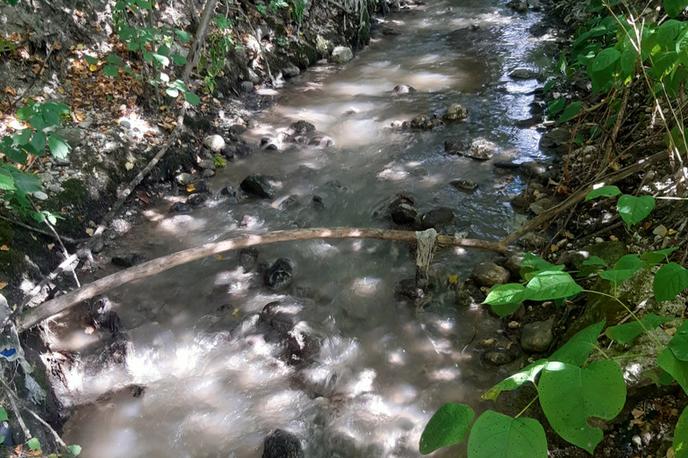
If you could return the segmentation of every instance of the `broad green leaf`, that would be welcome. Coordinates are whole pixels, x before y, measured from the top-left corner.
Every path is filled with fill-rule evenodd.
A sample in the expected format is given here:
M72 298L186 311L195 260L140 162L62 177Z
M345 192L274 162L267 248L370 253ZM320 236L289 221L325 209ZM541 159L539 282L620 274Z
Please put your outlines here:
M55 134L51 134L48 138L48 145L51 152L52 156L58 159L62 160L66 159L69 154L70 148L69 146L60 136Z
M552 428L565 440L593 454L595 448L603 438L602 430L589 424L588 419L593 417L608 420L615 418L622 410L626 399L626 386L621 369L616 362L607 360L593 362L585 368L558 362L549 363L542 371L538 384L538 390L541 407Z
M591 71L597 73L602 72L607 70L611 67L619 60L621 53L616 48L610 47L603 50L595 57L592 63Z
M620 195L621 193L620 189L614 185L607 185L609 186L604 186L594 189L587 194L584 201L589 201L601 197L614 197Z
M113 77L117 77L119 73L119 66L111 64L110 64L103 66L103 72L106 76Z
M3 167L4 168L0 168L0 190L5 191L12 191L16 189L13 175L7 168Z
M646 265L641 261L639 256L634 254L630 254L622 257L615 263L613 269L609 269L599 273L600 277L617 284L631 278Z
M30 438L26 443L27 446L30 450L35 451L40 451L41 449L41 445L38 439L36 438Z
M687 6L688 8L688 0L663 0L663 4L664 8L669 16L674 17L680 15Z
M588 357L595 347L600 334L605 325L605 321L601 321L585 328L577 333L572 337L561 347L552 354L548 359L551 361L555 361L577 365L582 365L586 362Z
M671 262L661 267L656 273L653 282L653 289L656 300L661 301L673 300L679 294L688 287L688 269L676 263Z
M566 107L566 102L564 98L558 98L549 103L547 109L547 114L551 117L555 116L561 112Z
M581 265L588 266L599 266L604 267L608 266L607 262L598 256L590 256L589 258L584 260Z
M185 93L184 91L184 96L187 102L194 106L195 106L199 105L201 101L199 97L194 93L192 92L186 91Z
M179 93L179 90L175 88L171 87L167 87L165 91L167 95L173 98L174 98L178 97Z
M169 65L170 61L168 57L164 55L157 53L152 53L152 57L155 61L156 62L163 67L167 67Z
M671 320L670 318L648 313L640 319L640 322L636 321L609 327L604 333L611 339L621 344L629 344L646 331L652 330L664 323Z
M0 407L0 422L9 420L8 419L8 415L6 409L2 407Z
M522 369L518 372L501 381L484 393L481 397L484 400L489 400L494 401L503 391L512 391L517 389L529 382L534 384L537 377L540 372L546 365L549 361L542 359L535 362Z
M41 131L37 131L31 139L30 144L33 150L34 154L39 156L43 154L45 149L46 143L46 138L45 134Z
M456 403L447 403L438 409L427 424L420 438L419 447L420 453L424 455L431 453L437 449L454 445L463 442L472 422L474 418L475 414L472 408L464 404Z
M84 57L86 61L89 65L97 65L99 60L98 59L97 57L91 56L87 54L84 54Z
M80 445L72 444L74 445L69 445L67 448L70 454L74 457L76 457L80 455L82 451L82 447Z
M617 203L617 210L621 218L629 227L639 223L649 216L655 206L655 201L654 197L647 195L635 197L635 196L624 194L619 199Z
M187 63L187 59L183 55L176 53L171 55L171 57L174 64L180 66L180 65L184 65Z
M179 40L183 43L186 43L190 41L192 37L191 36L188 32L179 29L175 29L175 34Z
M32 129L22 129L22 130L14 134L12 138L14 145L23 145L28 144L31 138L33 131Z
M640 259L646 262L649 266L655 265L664 261L667 260L668 256L679 248L672 246L661 250L657 250L644 253L640 255Z
M679 384L683 388L684 392L688 393L688 362L681 361L677 359L669 348L665 348L660 354L657 359L658 366L671 375Z
M522 285L517 283L510 283L493 286L485 299L484 303L489 304L494 312L501 317L507 316L517 310L523 300L523 294L526 288Z
M542 301L567 298L575 295L583 291L582 287L576 283L569 273L557 270L549 270L539 272L527 283L524 298L530 300Z
M114 54L109 54L106 58L107 63L117 67L121 66L123 64L123 60L118 55Z
M668 345L668 347L671 351L676 359L684 362L688 362L688 321L686 321L677 329L676 333L671 340Z
M476 421L471 431L468 441L468 458L548 458L547 441L543 427L538 421L528 417L513 418L491 410L487 410Z
M563 111L558 120L559 123L564 123L569 121L573 119L578 116L581 111L583 104L579 101L575 101L568 105Z
M536 272L545 271L564 270L565 266L561 265L556 265L551 263L532 253L526 253L520 265L520 275L526 280L530 280Z
M17 191L27 194L42 190L42 185L39 177L31 174L25 173L15 169L14 170L10 169L10 171L13 176L15 187Z
M673 442L674 453L676 458L688 458L688 407L686 407L681 414L675 427Z

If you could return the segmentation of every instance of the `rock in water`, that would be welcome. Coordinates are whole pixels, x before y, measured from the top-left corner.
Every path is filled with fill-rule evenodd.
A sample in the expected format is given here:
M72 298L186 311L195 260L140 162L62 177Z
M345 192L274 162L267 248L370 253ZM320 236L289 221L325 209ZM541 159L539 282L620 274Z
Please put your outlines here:
M265 438L262 458L304 458L304 453L299 439L293 434L278 428Z
M240 187L246 193L262 198L274 198L275 194L274 188L271 182L272 181L271 177L260 175L250 175L241 182Z
M353 59L353 53L351 48L343 46L337 46L332 50L331 60L336 63L341 64L345 63Z
M450 182L453 187L461 191L468 192L472 192L476 190L478 186L476 183L469 180L458 179Z
M313 132L316 130L314 125L304 120L299 120L294 122L290 125L290 129L294 135L305 135Z
M491 287L493 285L506 283L509 281L510 275L509 271L503 267L498 265L493 262L482 262L475 266L471 275L474 280L481 286Z
M547 351L553 340L553 334L554 318L551 318L545 321L540 321L529 323L523 326L521 337L521 346L526 351L534 353L539 353Z
M414 201L411 197L403 195L399 195L389 206L390 215L394 223L400 225L412 225L415 223L418 212L414 206Z
M274 290L280 290L285 288L290 285L293 279L293 266L291 261L286 258L279 258L275 263L266 270L264 274L265 285Z
M445 207L440 207L429 211L425 213L421 216L420 224L422 229L437 228L452 223L454 219L454 215L453 211L449 208Z
M509 77L513 79L519 79L523 80L532 79L538 79L539 73L535 70L527 68L516 68L509 73Z
M412 93L416 92L416 90L414 87L402 84L401 84L394 87L393 92L398 95Z
M492 158L496 152L498 148L496 144L487 140L483 138L479 138L474 140L471 144L470 150L462 154L473 159L483 161L488 160Z
M468 114L466 109L461 104L455 103L449 106L446 112L443 117L443 121L461 121L467 118Z
M206 137L203 142L206 147L215 153L220 153L225 147L225 141L220 135L214 134Z

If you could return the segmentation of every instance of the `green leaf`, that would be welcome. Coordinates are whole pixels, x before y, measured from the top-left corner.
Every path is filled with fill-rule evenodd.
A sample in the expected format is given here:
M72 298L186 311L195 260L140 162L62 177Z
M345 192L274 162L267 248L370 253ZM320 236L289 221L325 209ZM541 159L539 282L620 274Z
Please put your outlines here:
M8 415L6 409L2 407L0 407L0 422L9 420L8 419Z
M187 63L187 59L183 55L176 53L171 55L171 57L174 64L179 66L184 65Z
M664 8L669 16L674 17L679 16L688 5L688 0L664 0L663 3Z
M419 447L420 453L424 455L431 453L437 449L454 445L463 442L472 422L474 418L475 414L472 408L464 404L454 403L447 403L438 409L427 424L420 438Z
M471 431L468 441L468 458L544 458L548 457L547 448L547 441L543 427L538 421L527 417L513 418L491 410L487 410L476 421Z
M40 451L41 449L41 445L38 439L36 438L30 438L26 443L26 444L30 450L35 451Z
M594 266L607 267L608 265L606 261L605 262L602 258L593 255L583 261L582 264L584 266Z
M653 289L655 297L657 301L665 301L674 299L680 293L688 287L688 270L679 264L671 262L661 267L656 273L653 282Z
M76 457L80 455L82 450L82 448L80 445L72 444L74 445L69 445L67 448L70 454L74 457Z
M14 145L23 145L27 144L31 140L33 129L23 129L12 136L12 140Z
M178 29L175 30L175 34L181 43L186 43L190 41L191 41L191 34L185 31Z
M580 331L571 338L561 347L549 357L549 361L555 361L577 365L582 365L586 362L589 355L594 349L600 334L605 324L604 320L587 327Z
M98 62L99 61L97 57L91 56L87 54L84 54L84 57L86 61L89 65L96 65Z
M592 417L608 420L615 418L622 411L626 398L626 387L620 367L613 360L593 361L586 369L569 364L557 362L550 363L543 369L538 384L538 390L541 407L552 428L565 440L593 454L595 448L603 438L602 429L588 425L588 419Z
M617 211L624 222L629 226L637 224L647 218L655 207L655 201L654 197L646 195L637 197L635 196L624 194L619 199L617 203Z
M68 144L57 134L51 134L48 138L48 145L51 152L52 156L60 160L66 159L69 154L70 148Z
M6 166L1 168L0 169L0 190L5 191L13 191L16 189L13 175Z
M679 384L683 388L684 392L688 393L688 362L681 361L677 359L669 348L665 348L660 354L657 359L658 366L671 375Z
M632 254L621 257L615 264L613 269L609 269L599 273L600 277L617 284L631 278L645 266L638 255Z
M548 270L539 272L527 283L524 295L524 299L540 301L569 298L583 291L582 287L576 283L569 273L557 270Z
M609 70L620 58L621 54L616 48L610 47L603 50L596 56L592 62L591 71L597 73Z
M650 266L652 266L667 260L668 256L678 249L678 247L671 246L661 250L657 250L648 252L641 254L640 259L647 263Z
M30 174L25 173L15 169L14 170L10 169L11 174L12 173L16 190L22 193L27 194L42 190L41 180L36 175Z
M107 63L117 67L121 66L123 63L123 61L121 57L115 54L109 54L106 58Z
M565 266L553 264L532 253L526 253L520 265L520 274L524 279L529 280L538 272L543 271L564 270Z
M167 67L169 65L170 61L168 57L164 55L157 53L152 53L152 57L154 60L156 62L163 67Z
M517 310L523 300L523 295L525 288L523 285L515 283L509 283L507 284L503 284L492 287L485 300L484 303L489 304L494 312L501 317L507 316Z
M681 414L675 428L673 442L673 447L676 458L688 458L688 407L686 407Z
M534 384L535 380L542 369L546 366L549 361L544 359L541 359L529 365L518 372L503 380L496 384L482 395L480 399L493 401L497 399L500 394L505 391L512 391L517 389L529 382Z
M671 340L668 345L675 358L681 361L688 362L688 321L686 321L677 329L676 333Z
M563 111L558 120L559 123L565 123L573 119L578 116L581 111L583 104L579 100L568 105Z
M165 91L167 95L173 98L174 98L178 97L179 93L179 90L175 88L171 87L167 87Z
M601 197L614 197L620 195L621 193L620 189L614 185L607 185L609 186L604 186L594 189L587 194L584 201L589 201Z
M186 91L185 93L184 91L184 96L187 102L194 106L198 106L199 105L201 101L199 97L195 94L192 92Z
M645 332L645 330L651 330L670 320L670 318L649 313L640 319L640 322L635 320L631 322L619 325L609 327L604 333L611 339L619 343L624 345L632 343L636 338Z
M42 155L44 152L46 144L46 136L42 131L38 131L32 136L30 144L34 154L38 156Z
M119 66L111 64L110 64L103 66L103 72L106 76L113 77L117 77L119 74Z
M547 109L547 114L551 117L555 116L563 111L566 105L566 102L564 98L558 98L549 103Z

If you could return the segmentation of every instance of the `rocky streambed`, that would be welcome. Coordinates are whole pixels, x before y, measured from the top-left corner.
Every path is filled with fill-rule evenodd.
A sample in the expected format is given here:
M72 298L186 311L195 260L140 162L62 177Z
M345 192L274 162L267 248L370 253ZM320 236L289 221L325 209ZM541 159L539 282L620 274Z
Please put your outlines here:
M86 456L110 457L199 456L292 456L327 457L416 456L419 435L434 410L446 401L466 402L482 410L480 394L532 355L548 351L554 338L555 323L547 318L523 326L517 317L505 327L481 305L485 288L515 276L513 259L457 248L437 253L429 274L429 288L420 291L413 279L415 255L405 244L359 240L298 242L242 251L189 264L116 290L75 311L56 328L47 362L58 399L73 413L64 429L68 442L81 444ZM541 184L549 178L551 158L546 154L566 140L561 133L540 138L542 103L536 100L552 47L537 6L478 1L443 0L386 17L370 46L353 58L338 50L338 63L321 62L279 90L258 88L257 97L273 98L275 103L251 117L236 118L219 109L202 147L163 197L121 220L119 239L98 248L95 262L106 260L97 276L191 246L245 234L260 234L274 229L342 226L423 229L494 240L509 234L523 218L515 210L538 212L549 205ZM532 248L543 242L535 236L525 238Z

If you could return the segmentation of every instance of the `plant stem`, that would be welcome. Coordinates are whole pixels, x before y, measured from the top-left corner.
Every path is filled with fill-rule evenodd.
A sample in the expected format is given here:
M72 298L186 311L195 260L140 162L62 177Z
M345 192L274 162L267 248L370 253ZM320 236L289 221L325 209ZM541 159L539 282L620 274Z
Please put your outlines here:
M539 397L539 395L536 395L517 415L513 418L518 418L528 410L532 405Z

